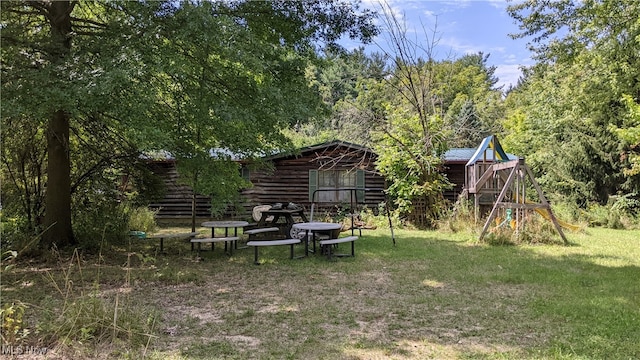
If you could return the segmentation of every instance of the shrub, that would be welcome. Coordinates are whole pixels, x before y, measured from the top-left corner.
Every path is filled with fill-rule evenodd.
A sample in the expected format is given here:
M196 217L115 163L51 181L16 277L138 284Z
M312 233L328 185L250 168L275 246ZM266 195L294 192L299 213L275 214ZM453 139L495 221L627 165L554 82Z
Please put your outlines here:
M640 201L635 193L618 196L612 196L606 205L594 204L590 205L587 210L583 215L586 220L592 226L600 226L615 229L635 228L640 226Z
M143 231L147 233L156 231L157 227L155 216L157 212L150 209L146 207L137 207L129 210L128 213L129 220L128 222L129 230L134 230Z
M21 302L15 303L5 303L0 310L0 319L2 322L0 329L2 344L9 344L13 345L17 344L17 341L25 338L29 334L29 330L24 326L23 317L27 306Z
M126 210L126 206L119 204L114 200L110 201L100 201L88 203L81 209L74 211L73 227L75 236L84 249L91 251L97 251L100 247L103 240L108 239L110 243L122 243L127 239L129 218Z
M455 233L461 231L472 231L477 230L477 226L475 216L475 212L473 202L469 199L462 197L460 197L453 207L442 216L438 223L438 229L451 231Z
M384 203L380 203L378 207L374 209L366 207L363 208L359 215L360 221L364 223L366 228L374 229L379 228L389 228L389 220L391 220L392 227L398 229L404 227L397 212L390 212L388 217Z

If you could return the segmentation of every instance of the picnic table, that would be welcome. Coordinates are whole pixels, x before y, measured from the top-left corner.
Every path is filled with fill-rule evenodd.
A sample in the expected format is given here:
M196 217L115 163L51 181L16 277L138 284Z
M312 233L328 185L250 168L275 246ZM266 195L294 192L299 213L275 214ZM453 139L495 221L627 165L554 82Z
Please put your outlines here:
M342 224L338 223L320 222L304 222L302 223L297 223L293 225L293 229L301 230L305 231L305 256L308 256L309 249L308 246L309 239L313 242L313 251L316 251L315 241L318 233L330 233L334 231L342 229Z
M288 237L291 229L293 225L299 222L293 217L298 217L304 222L308 221L304 213L304 209L270 209L262 211L261 216L257 224L256 228L275 227L280 228L285 237Z
M203 227L211 228L211 237L209 238L191 239L192 247L192 251L195 243L198 243L198 255L199 257L200 248L202 243L211 243L211 247L213 252L215 242L225 242L225 252L228 248L228 244L230 242L229 253L233 253L233 246L237 247L238 233L238 228L242 228L248 225L248 222L242 221L224 220L226 221L210 221L204 222L200 225ZM215 232L216 228L224 228L224 237L216 237ZM229 229L234 229L233 236L229 236Z

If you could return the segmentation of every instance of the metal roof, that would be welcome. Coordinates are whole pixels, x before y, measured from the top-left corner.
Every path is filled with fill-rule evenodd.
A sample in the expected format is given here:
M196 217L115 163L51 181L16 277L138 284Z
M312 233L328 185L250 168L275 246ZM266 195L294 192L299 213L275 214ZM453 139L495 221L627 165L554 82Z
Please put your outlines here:
M443 157L444 162L462 162L466 163L472 158L476 150L475 148L452 148L445 152Z
M273 160L282 158L299 156L308 153L316 152L322 150L332 147L344 147L358 151L369 152L373 152L370 148L360 145L343 141L337 140L322 143L313 145L297 149L296 152L286 151L266 157L266 159Z

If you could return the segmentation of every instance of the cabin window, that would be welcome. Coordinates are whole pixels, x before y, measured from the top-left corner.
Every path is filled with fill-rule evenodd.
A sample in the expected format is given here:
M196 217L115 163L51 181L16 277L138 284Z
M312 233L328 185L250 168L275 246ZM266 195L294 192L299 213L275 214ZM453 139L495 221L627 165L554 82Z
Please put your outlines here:
M250 180L250 171L246 166L242 166L240 170L240 174L243 179L249 182Z
M364 199L364 171L360 169L348 171L344 170L309 170L309 201L312 202L348 203L352 201L362 202ZM353 192L354 199L352 199L352 191L339 189L363 189Z

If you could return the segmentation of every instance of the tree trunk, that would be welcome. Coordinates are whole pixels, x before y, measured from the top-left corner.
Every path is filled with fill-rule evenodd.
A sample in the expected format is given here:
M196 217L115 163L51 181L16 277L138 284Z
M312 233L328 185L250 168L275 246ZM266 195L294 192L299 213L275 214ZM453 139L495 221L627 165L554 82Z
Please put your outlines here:
M48 248L54 245L61 247L76 244L72 229L71 216L71 190L69 144L69 117L64 111L60 110L55 112L50 120L47 132L48 163L47 168L48 176L46 196L45 231L43 238L44 243Z
M62 109L56 109L49 121L47 131L47 150L48 154L46 195L45 200L45 231L43 235L43 244L47 247L55 246L64 247L77 244L73 234L71 219L71 174L69 143L70 121L68 113ZM75 4L68 1L55 1L48 4L48 17L51 27L51 40L54 48L49 55L53 64L65 61L70 52L72 27L71 22L71 13Z

